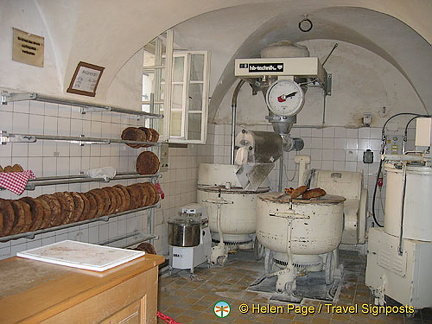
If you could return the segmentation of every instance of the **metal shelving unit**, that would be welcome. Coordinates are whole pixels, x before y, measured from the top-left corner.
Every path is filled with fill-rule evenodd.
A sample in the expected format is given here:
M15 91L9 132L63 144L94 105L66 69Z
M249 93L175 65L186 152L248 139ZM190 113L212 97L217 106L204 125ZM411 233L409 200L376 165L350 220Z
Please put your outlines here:
M54 176L48 177L42 177L35 179L30 179L25 189L26 190L35 190L35 188L41 186L60 185L76 183L101 182L107 183L111 181L119 180L138 179L138 178L149 179L159 178L162 176L159 174L145 175L141 175L137 173L117 173L115 177L106 179L104 178L94 178L87 175L82 174L78 175ZM5 190L5 189L0 186L0 190Z
M80 108L80 113L92 112L97 111L132 115L136 116L139 121L140 118L149 119L160 119L165 117L163 115L128 109L91 103L53 97L35 93L10 93L6 91L1 91L1 104L6 105L11 102L32 100L76 107ZM119 139L87 137L83 135L79 136L69 136L26 134L9 133L4 130L0 130L0 144L15 143L33 143L39 140L67 142L80 145L91 144L108 145L113 143L134 144L153 146L160 146L162 143L124 140ZM103 178L92 178L86 175L72 175L48 177L43 177L29 181L26 190L34 190L36 186L44 186L76 183L97 182L108 182L112 180L120 180L144 178L148 178L153 184L160 174L148 175L141 175L137 173L118 173L114 178L107 180ZM147 223L149 227L150 233L154 233L154 208L159 208L160 204L127 211L98 218L49 228L5 237L0 237L0 241L6 241L23 237L33 239L35 235L90 223L98 221L107 221L111 218L126 214L145 210L149 210ZM131 237L137 237L138 239L134 244L146 241L153 243L153 239L158 237L152 234L146 234L137 231L106 242L99 243L105 245Z
M16 234L8 236L0 237L0 242L23 238L33 239L37 234L41 234L63 229L96 222L101 221L107 222L109 219L123 215L141 211L160 207L160 203L154 205L126 211L119 213L104 216L97 218L90 219L82 221L48 228L35 231ZM136 231L130 234L125 235L124 237L109 241L109 243L125 238L137 235L135 233L139 233L143 238L142 240L137 242L138 243L153 239L157 237L152 234L144 234Z
M95 144L108 145L114 143L134 144L138 144L154 146L160 146L162 143L152 142L147 142L126 140L107 138L103 138L87 137L83 135L78 137L70 136L44 135L27 134L9 133L3 130L0 130L0 144L15 143L34 143L38 140L57 141L63 142L67 142L80 145L89 144Z
M1 103L4 105L10 102L30 100L66 105L74 106L80 108L81 113L89 112L94 111L101 111L119 113L133 115L140 117L156 119L164 118L164 116L160 114L147 113L147 112L128 109L112 106L107 106L103 105L60 98L57 98L36 93L9 93L4 90L1 94Z

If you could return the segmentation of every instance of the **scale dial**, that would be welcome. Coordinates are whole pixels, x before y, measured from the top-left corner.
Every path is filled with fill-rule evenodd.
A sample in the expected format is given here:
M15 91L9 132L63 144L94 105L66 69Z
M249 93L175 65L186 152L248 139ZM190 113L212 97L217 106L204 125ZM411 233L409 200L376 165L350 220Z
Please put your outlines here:
M291 116L295 115L300 112L303 106L304 102L304 93L302 89L299 84L294 81L290 80L280 80L273 83L269 88L266 94L266 103L268 107L274 114L282 116Z

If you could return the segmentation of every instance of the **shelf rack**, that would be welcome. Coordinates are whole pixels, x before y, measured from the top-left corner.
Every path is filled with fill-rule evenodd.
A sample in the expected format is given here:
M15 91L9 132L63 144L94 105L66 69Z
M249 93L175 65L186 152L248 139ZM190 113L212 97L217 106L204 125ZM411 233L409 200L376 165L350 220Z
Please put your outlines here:
M8 236L0 237L0 242L3 242L16 239L23 238L33 239L36 235L50 232L73 227L90 223L101 221L107 222L111 218L117 217L123 215L150 209L156 208L160 208L160 204L159 204L139 208L118 213L104 216L97 218L90 219L82 221L48 228L35 231L16 234ZM147 240L152 239L157 237L151 234L145 234ZM116 239L112 242L120 240Z
M98 244L103 245L120 248L129 248L133 246L149 240L152 239L158 238L157 236L143 233L137 230L134 231L125 235L119 236L112 239L107 240L99 242ZM117 242L134 237L134 241L130 242L127 244L120 244Z
M13 133L9 133L3 130L0 130L0 144L15 143L34 143L38 140L58 141L67 142L83 146L85 144L97 144L108 145L114 143L135 144L155 146L159 146L163 143L125 140L118 139L104 138L87 137L83 135L78 137L70 136L44 135L25 134Z
M160 119L165 117L163 115L128 109L112 106L108 106L86 102L53 97L41 94L35 93L9 93L6 91L1 91L1 103L4 105L10 102L30 100L59 104L64 105L69 105L79 107L82 114L93 111L103 111L120 113L145 117L145 118Z
M42 177L35 179L30 179L24 190L35 190L35 188L40 186L59 185L78 183L99 182L105 182L107 183L111 181L120 180L137 179L141 178L148 179L160 178L161 174L143 175L136 173L117 173L115 177L111 178L94 178L84 174L76 175L54 176L46 177ZM5 190L5 189L0 186L0 190Z
M165 117L161 114L157 114L111 106L53 97L35 93L10 93L6 91L1 91L1 104L6 105L11 102L30 100L79 107L81 114L94 111L109 112L132 115L136 116L139 121L140 118L157 119L161 119ZM139 144L153 146L160 146L162 143L133 141L117 139L87 137L83 135L76 137L71 136L16 134L8 133L0 129L0 144L15 143L32 143L38 140L47 140L60 141L74 143L81 145L88 144L98 144L107 145L112 143ZM150 232L154 233L154 213L153 209L160 206L160 204L155 205L98 218L26 233L22 233L6 237L1 237L0 241L15 239L24 237L33 238L38 234L44 233L98 221L108 221L110 218L143 210L149 209L148 220ZM60 184L107 181L102 178L92 178L82 175L72 175L68 176L46 177L29 181L27 190L32 190L35 186L58 185ZM159 175L149 175L129 174L126 173L122 174L117 174L112 180L119 180L141 178L151 178L152 183ZM140 239L137 243L150 240L151 244L156 236L152 234L146 234L140 233ZM112 240L112 242L119 241L125 238L136 236L135 232L124 235L124 237ZM151 103L151 111L153 112L154 103Z

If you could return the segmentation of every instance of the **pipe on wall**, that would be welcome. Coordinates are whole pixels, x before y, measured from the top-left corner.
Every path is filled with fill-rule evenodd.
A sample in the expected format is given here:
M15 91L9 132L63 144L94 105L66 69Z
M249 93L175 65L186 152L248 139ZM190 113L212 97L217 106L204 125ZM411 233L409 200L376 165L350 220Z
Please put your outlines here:
M235 129L237 113L237 100L239 92L241 88L245 82L245 80L241 79L237 84L237 85L233 93L232 100L232 106L231 104L232 110L231 139L230 164L234 164L234 160L235 140L235 135L236 137Z

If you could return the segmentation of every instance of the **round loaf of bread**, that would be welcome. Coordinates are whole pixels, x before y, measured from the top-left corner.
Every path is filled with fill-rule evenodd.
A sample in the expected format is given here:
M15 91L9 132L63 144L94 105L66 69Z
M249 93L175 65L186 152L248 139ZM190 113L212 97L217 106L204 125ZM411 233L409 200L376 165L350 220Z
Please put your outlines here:
M135 209L140 207L142 199L141 197L142 197L141 191L138 187L131 185L126 187L129 193L130 197L130 208L128 209Z
M125 186L121 185L117 185L113 187L118 190L118 191L122 193L121 202L122 200L121 211L126 211L130 209L131 200L129 192Z
M1 229L0 235L2 236L6 236L10 235L13 227L15 217L13 208L9 200L4 199L0 199L0 212L2 216L3 220L3 225Z
M121 135L122 140L139 141L143 141L143 142L147 141L146 134L145 132L138 128L134 127L126 127L128 128L124 129ZM137 149L141 147L141 144L137 144L127 143L126 145L130 146L129 147Z
M155 129L151 128L150 129L151 133L152 131L152 142L157 142L159 138L159 134Z
M136 170L139 174L143 175L147 175L154 174L159 170L160 162L158 156L154 153L150 151L144 151L137 157L136 164Z
M116 191L119 199L119 205L117 209L118 211L116 212L121 212L126 211L129 206L129 201L126 196L125 192L122 188L117 185L111 188ZM127 191L126 188L125 190Z
M145 127L139 127L139 129L144 132L145 132L146 136L146 141L148 142L152 142L153 140L153 134L149 128ZM151 145L147 144L142 144L141 147L148 147Z
M84 205L83 210L78 221L81 221L87 219L89 216L91 206L90 203L89 198L83 193L78 193L76 194L80 195L83 201Z
M57 226L62 224L63 218L61 214L61 205L59 201L54 195L50 194L45 194L40 196L39 197L39 198L44 199L47 203L49 206L51 210L50 218L49 227Z
M80 219L84 210L85 206L84 200L82 196L79 193L75 192L71 192L69 193L73 200L73 207L74 205L71 215L71 222L78 222Z
M96 203L96 209L95 218L97 218L103 216L104 216L108 206L104 206L107 205L107 199L100 189L92 189L87 193L94 196Z
M39 229L42 223L43 219L43 207L40 202L40 201L30 197L23 197L18 200L23 201L26 203L30 206L31 220L31 225L29 229L29 231L34 231Z
M99 216L98 215L99 210L98 209L98 203L97 199L93 193L89 192L87 192L83 194L87 199L89 203L89 207L88 214L83 214L81 218L79 219L82 220L80 221L94 218L99 217L101 214L101 210Z
M74 200L72 196L71 196L69 192L57 192L53 194L58 200L60 204L61 208L61 216L58 220L54 226L57 226L67 224L72 222L72 216L74 208Z
M42 213L42 219L40 222L39 229L44 229L50 227L51 215L51 209L49 205L45 199L38 197L34 199L34 200L38 202L42 208L43 212Z
M10 234L12 235L16 234L21 233L24 228L26 224L26 216L25 214L26 212L22 203L17 200L11 200L10 202L13 208L14 214L14 222L12 230Z

